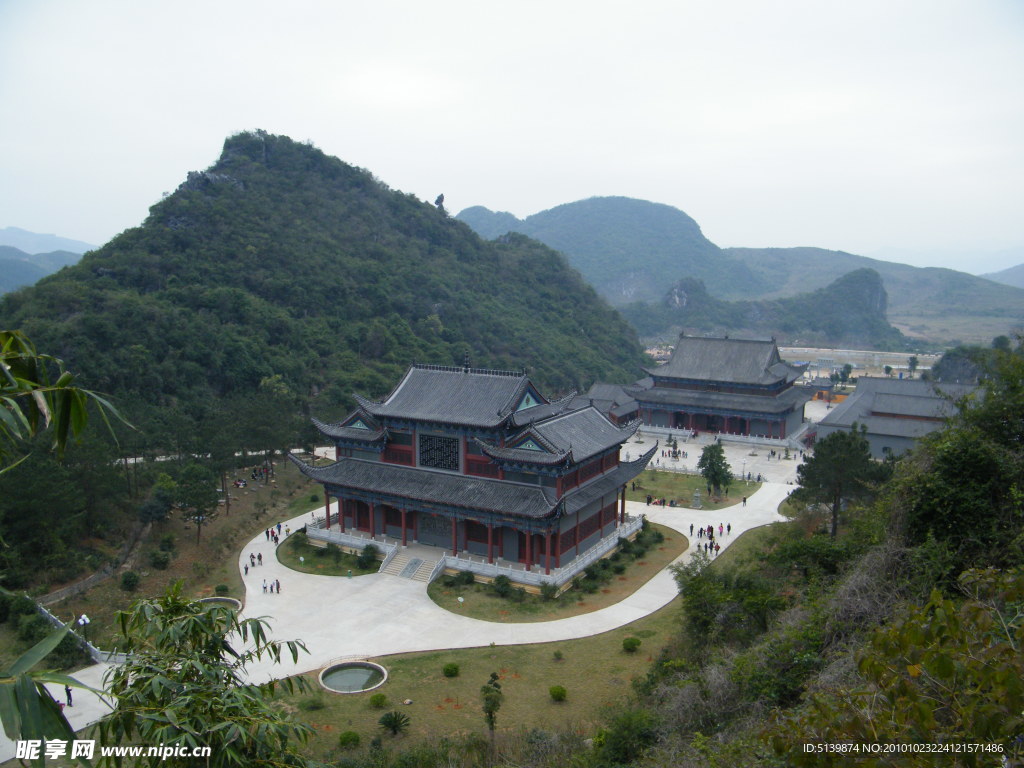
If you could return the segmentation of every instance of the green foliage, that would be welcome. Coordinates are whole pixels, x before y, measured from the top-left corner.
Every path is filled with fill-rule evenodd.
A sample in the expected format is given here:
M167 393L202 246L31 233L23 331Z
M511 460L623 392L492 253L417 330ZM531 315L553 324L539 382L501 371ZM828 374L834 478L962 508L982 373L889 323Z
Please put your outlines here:
M558 587L554 583L545 581L540 584L540 596L545 601L552 601L558 598Z
M833 539L837 537L840 513L844 503L869 497L891 474L892 465L877 462L872 459L865 426L854 423L850 431L836 431L816 443L813 454L797 467L797 481L800 487L790 496L794 502L808 504L827 504L831 516L830 534Z
M10 667L0 670L0 715L5 733L10 740L32 740L59 739L69 742L75 738L75 734L65 718L61 708L48 691L45 684L67 685L79 688L86 687L72 677L48 672L29 673L32 669L49 656L64 641L69 629L65 627L53 631L16 659ZM37 766L43 766L46 761L41 751L40 758L32 762Z
M0 592L0 623L7 621L10 614L11 604L13 601L13 596L7 592Z
M169 552L158 550L151 550L148 555L149 562L152 567L158 570L165 570L169 567L171 556Z
M17 633L18 639L24 642L29 642L34 644L39 642L47 636L51 630L51 626L47 620L39 613L33 613L31 614L24 614L19 617L17 625Z
M622 639L622 645L623 651L630 653L635 653L641 645L641 641L640 638L630 636Z
M396 710L386 713L380 718L378 722L382 728L388 731L395 737L406 730L410 723L410 719L408 715Z
M529 368L538 385L549 391L582 390L597 378L628 381L643 361L635 333L556 251L518 235L485 243L466 226L412 196L390 190L370 174L288 138L260 132L229 137L218 161L208 171L194 174L172 194L154 205L142 226L125 231L74 265L27 289L4 296L0 308L3 326L30 330L38 344L67 351L68 364L96 389L137 400L138 422L152 444L190 443L213 428L205 426L209 410L230 407L237 419L219 421L240 446L279 450L303 430L300 415L311 404L334 411L350 407L352 391L375 397L385 394L412 360L461 365L467 352L479 368ZM177 409L184 429L160 430L167 408Z
M371 568L377 559L380 550L373 544L368 544L364 546L356 560L357 567L363 570L367 570Z
M139 574L133 571L126 571L122 573L120 581L120 588L127 592L133 592L137 589L140 579Z
M229 593L230 589L227 584L219 584L215 586L215 594L219 596L224 596Z
M370 695L368 701L368 705L374 709L382 709L389 705L389 701L387 695L381 692Z
M724 488L727 493L733 479L731 468L727 462L722 445L716 442L705 446L698 461L697 466L708 485L713 489L716 495L721 495Z
M453 584L456 586L468 586L473 584L475 580L474 574L470 571L459 571L453 578Z
M491 582L490 589L497 597L507 597L512 594L513 586L511 581L508 576L503 575L499 575Z
M349 730L339 734L338 743L339 748L346 750L356 749L359 745L361 740L360 736L357 732Z
M600 731L595 741L595 755L598 767L607 768L630 764L639 759L647 749L657 741L657 719L649 710L639 708L626 710L614 717L607 728Z
M493 748L494 733L497 720L497 714L503 703L503 694L497 672L492 672L487 683L481 687L482 709L490 734Z
M560 663L564 658L564 653L560 650L555 650L553 653L553 660Z
M69 439L79 438L87 423L90 403L97 408L104 421L110 426L109 415L121 418L109 402L94 392L75 386L75 375L66 370L62 359L38 353L32 341L20 330L2 330L0 334L0 473L6 472L25 443L35 436L46 433L51 451L62 458Z
M106 746L139 743L211 747L210 766L237 766L306 765L305 760L294 749L309 737L310 728L292 721L272 703L277 688L307 690L303 677L254 685L246 682L245 670L249 664L265 659L277 664L285 650L294 662L305 648L300 641L269 641L265 621L239 618L236 612L219 606L208 607L185 598L179 581L161 598L136 602L129 611L117 614L123 650L130 653L126 662L109 670L105 684L117 707L99 722L97 736ZM137 765L155 767L184 765L187 759L145 757Z
M455 663L448 663L443 666L443 673L445 677L449 678L453 678L458 676L460 671L459 665Z
M549 694L553 702L562 702L566 700L567 696L567 691L565 687L560 685L554 685L549 688Z
M804 753L801 743L869 742L874 743L990 743L1006 751L998 753L965 753L957 756L960 764L969 766L994 764L1005 758L1012 765L1024 758L1024 744L1018 739L1024 727L1024 656L1019 652L1024 638L1024 573L1019 569L1011 572L968 571L961 580L968 597L958 605L935 591L927 604L887 627L880 627L858 661L859 682L840 691L813 696L806 708L781 715L769 734L778 754L785 754L797 765L834 765L827 754ZM934 754L900 754L900 766L934 766ZM888 765L889 756L878 755L858 761L865 766Z

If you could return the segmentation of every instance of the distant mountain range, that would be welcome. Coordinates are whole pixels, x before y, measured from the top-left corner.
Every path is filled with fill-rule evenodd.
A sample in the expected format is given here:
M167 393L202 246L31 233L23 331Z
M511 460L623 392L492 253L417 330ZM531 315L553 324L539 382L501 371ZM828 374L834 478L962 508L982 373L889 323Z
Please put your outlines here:
M61 250L39 253L28 253L18 248L7 245L0 245L0 295L28 285L32 285L41 278L64 267L79 262L82 253Z
M65 251L81 255L89 250L93 250L96 246L91 244L50 234L41 234L11 226L0 229L0 245L13 247L30 254L36 254L57 251Z
M727 301L758 301L792 297L823 289L850 272L867 268L877 272L888 295L888 320L908 337L938 344L965 342L988 343L993 337L1010 332L1024 323L1024 290L948 269L913 267L820 248L720 248L703 236L697 223L683 212L669 206L623 197L601 197L565 204L520 220L510 213L496 213L477 205L457 215L484 237L492 238L509 230L525 234L562 251L590 283L615 306L638 302L655 308L671 301L671 291L679 280L692 277L702 282L708 294Z
M1018 288L1024 289L1024 264L1020 264L1010 268L996 272L983 275L984 278L1000 283Z

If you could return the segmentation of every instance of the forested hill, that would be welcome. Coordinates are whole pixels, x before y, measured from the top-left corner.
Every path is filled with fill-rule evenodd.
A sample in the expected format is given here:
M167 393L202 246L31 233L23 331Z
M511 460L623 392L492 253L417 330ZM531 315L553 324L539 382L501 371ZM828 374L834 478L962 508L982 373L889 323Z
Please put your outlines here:
M285 137L256 132L229 137L219 160L205 172L192 172L173 194L154 205L144 223L85 256L79 264L5 297L0 305L0 327L23 328L43 351L60 356L94 389L155 405L200 409L208 398L256 392L262 386L293 393L297 400L315 400L313 412L337 417L352 390L374 397L386 394L409 363L462 364L467 353L474 367L527 368L538 384L551 393L588 386L597 378L625 381L634 377L643 357L634 332L555 251L519 235L488 243L440 209L388 188L369 173Z
M730 301L778 299L821 289L852 271L867 268L879 273L890 298L889 321L909 335L931 342L988 341L994 336L1011 332L1024 322L1024 290L948 269L914 267L821 248L720 248L703 236L696 222L680 210L665 205L622 197L603 197L568 203L520 220L508 213L495 213L481 207L468 208L457 216L487 238L511 231L524 233L565 253L590 283L616 307L636 302L655 304L663 299L666 286L688 277L702 281L711 295Z
M704 236L696 222L684 212L670 206L623 197L596 197L555 207L520 220L506 212L493 212L479 206L464 210L457 215L483 237L493 238L510 231L526 234L568 255L572 263L597 290L616 306L638 301L655 301L663 295L666 282L688 276L702 280L711 292L721 295L739 289L755 290L757 279L746 264L724 253Z
M909 341L886 320L888 297L879 274L871 269L860 269L843 276L825 288L785 299L729 302L712 297L701 281L689 278L676 282L659 304L634 304L623 308L623 313L642 334L655 336L670 328L674 333L682 328L716 332L767 333L790 339L799 338L803 343L837 346L861 344L873 349L903 349Z

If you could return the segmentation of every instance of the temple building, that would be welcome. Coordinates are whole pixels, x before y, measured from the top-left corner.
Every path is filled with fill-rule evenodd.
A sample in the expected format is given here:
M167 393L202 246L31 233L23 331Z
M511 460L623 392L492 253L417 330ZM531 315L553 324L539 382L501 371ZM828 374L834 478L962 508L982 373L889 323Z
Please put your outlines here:
M782 360L774 340L759 340L697 337L681 335L670 358L665 364L645 370L649 376L628 387L596 385L587 396L614 420L639 418L644 425L667 428L781 439L794 435L803 425L803 407L813 394L805 388L795 385L807 366L791 365Z
M858 378L854 393L831 411L817 426L817 439L820 440L835 432L865 428L872 456L879 460L890 455L898 456L912 449L920 438L943 427L948 419L957 413L959 401L977 390L974 386L938 383L917 379L899 379L862 376Z
M658 444L633 462L619 462L620 446L633 435L640 424L615 425L597 409L570 396L553 402L545 398L523 373L414 364L388 396L378 403L356 395L357 408L338 423L313 422L336 447L335 463L318 468L293 459L305 475L325 487L327 530L392 541L395 545L424 544L480 564L513 563L522 571L560 572L582 555L618 540L626 525L625 488L646 466Z

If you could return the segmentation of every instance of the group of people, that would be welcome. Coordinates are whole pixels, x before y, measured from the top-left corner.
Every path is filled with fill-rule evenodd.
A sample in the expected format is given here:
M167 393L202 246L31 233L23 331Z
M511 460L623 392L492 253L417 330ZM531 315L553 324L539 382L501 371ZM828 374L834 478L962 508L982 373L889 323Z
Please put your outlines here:
M272 526L265 530L265 536L268 541L272 541L276 547L280 543L282 527L280 522L275 525L277 526ZM285 528L285 536L290 535L290 527Z
M258 565L262 567L263 563L262 553L255 553L257 554L250 553L249 558L250 563L244 564L244 573L247 577L250 567L254 568Z
M263 583L263 592L267 594L267 592L280 594L281 590L281 587L279 579L276 579L268 583L264 578Z
M705 539L703 543L698 543L698 546L703 548L705 552L713 556L717 555L721 548L719 543L715 539L715 530L714 526L709 524L706 528L702 527L697 528L697 535L699 539ZM724 534L731 535L731 523L719 523L718 528L718 536L720 537ZM690 535L693 536L694 532L694 526L691 522L690 527Z

